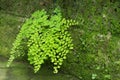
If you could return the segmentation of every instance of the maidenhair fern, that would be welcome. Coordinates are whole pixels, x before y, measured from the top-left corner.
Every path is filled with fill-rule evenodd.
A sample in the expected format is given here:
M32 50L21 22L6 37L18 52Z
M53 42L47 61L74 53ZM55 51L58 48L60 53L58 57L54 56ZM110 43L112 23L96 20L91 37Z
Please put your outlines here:
M73 49L72 39L69 32L68 33L68 28L72 25L74 25L79 24L73 20L67 20L63 18L62 17L60 10L61 9L56 8L54 11L54 14L50 16L51 15L47 15L47 12L45 10L37 11L36 12L32 14L31 18L27 20L26 21L23 25L14 43L13 42L13 47L10 53L10 57L8 61L8 65L7 66L9 67L11 63L14 59L25 55L26 53L28 57L28 61L34 66L34 71L35 73L40 69L41 65L42 64L43 64L46 59L50 58L51 61L54 65L54 73L57 73L58 71L58 70L62 64L64 59L66 59L66 55L70 52L71 49Z

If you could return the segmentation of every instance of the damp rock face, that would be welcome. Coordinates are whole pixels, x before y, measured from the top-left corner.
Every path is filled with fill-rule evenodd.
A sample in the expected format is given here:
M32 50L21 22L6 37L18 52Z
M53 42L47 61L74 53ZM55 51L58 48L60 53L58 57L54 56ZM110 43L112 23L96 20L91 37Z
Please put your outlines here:
M53 74L53 72L52 68L48 67L49 66L43 65L43 66L39 72L38 73L34 73L34 72L31 66L25 62L20 62L16 61L12 63L14 64L10 65L12 66L8 68L6 67L7 59L5 59L2 57L0 57L0 80L79 80L77 79L71 75L70 75L60 72L57 74Z
M0 80L5 80L6 78L6 74L7 70L5 69L0 69Z

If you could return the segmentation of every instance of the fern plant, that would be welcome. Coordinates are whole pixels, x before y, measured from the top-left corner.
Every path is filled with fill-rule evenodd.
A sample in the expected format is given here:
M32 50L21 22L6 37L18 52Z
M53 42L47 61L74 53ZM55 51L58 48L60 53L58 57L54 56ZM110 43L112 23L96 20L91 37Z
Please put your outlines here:
M34 71L35 73L40 69L41 65L42 64L43 64L46 59L50 58L51 61L54 65L54 71L52 72L57 73L58 71L58 70L62 64L64 59L66 59L66 55L73 49L73 45L71 36L69 32L68 33L68 28L72 25L77 25L78 23L76 21L72 20L67 20L64 18L62 18L61 12L59 8L56 8L53 13L55 14L49 16L45 10L37 11L34 13L32 15L29 20L28 18L25 23L23 25L19 33L16 38L15 42L13 43L13 47L10 53L10 58L9 58L7 66L9 67L11 63L14 59L25 55L26 53L28 57L28 61L34 66Z

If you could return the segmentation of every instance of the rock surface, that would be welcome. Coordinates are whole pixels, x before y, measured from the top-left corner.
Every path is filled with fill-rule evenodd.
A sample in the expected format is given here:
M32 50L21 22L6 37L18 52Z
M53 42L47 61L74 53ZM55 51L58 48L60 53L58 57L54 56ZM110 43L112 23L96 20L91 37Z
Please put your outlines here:
M16 61L12 63L11 67L8 68L6 67L7 59L5 59L2 57L0 57L0 80L77 80L76 78L70 75L62 73L62 72L57 73L59 74L53 74L52 70L48 67L43 65L43 66L39 72L35 74L33 71L32 67L27 63L25 62L20 61L22 62L20 62Z

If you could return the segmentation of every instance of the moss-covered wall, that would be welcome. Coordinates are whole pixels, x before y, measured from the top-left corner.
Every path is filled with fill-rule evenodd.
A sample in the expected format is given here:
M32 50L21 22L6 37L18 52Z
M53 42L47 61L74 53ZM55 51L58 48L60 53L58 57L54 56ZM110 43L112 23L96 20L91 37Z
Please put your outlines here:
M16 15L25 16L30 16L30 14L37 10L44 9L42 8L47 9L48 9L52 8L53 4L53 0L1 0L0 3L0 9L6 11L8 13Z
M67 13L66 13L68 17L76 19L78 22L79 20L79 26L75 27L76 26L73 27L71 33L73 37L74 48L73 52L68 55L68 57L66 61L64 62L63 69L67 70L70 74L77 76L80 80L119 80L120 76L120 63L119 65L120 59L120 20L119 22L120 17L119 12L120 14L120 2L108 0L104 1L105 0L83 0L85 1L80 0L76 0L76 1L77 2L73 3L76 8L74 10L74 7L71 5L70 4L68 8L66 5L67 9Z
M13 41L14 41L17 34L19 30L19 26L21 25L21 20L20 22L21 18L20 17L12 16L1 11L0 12L0 55L7 57L9 56L9 53L12 46Z

